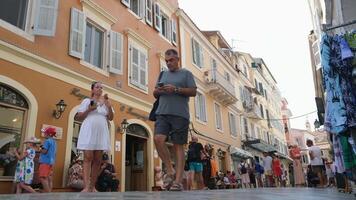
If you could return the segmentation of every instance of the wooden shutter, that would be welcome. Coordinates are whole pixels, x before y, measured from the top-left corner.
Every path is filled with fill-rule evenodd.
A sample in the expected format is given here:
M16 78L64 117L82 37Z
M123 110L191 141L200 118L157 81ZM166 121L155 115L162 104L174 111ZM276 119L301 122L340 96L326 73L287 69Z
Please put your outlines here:
M147 57L145 53L141 52L139 52L139 84L142 89L146 90L148 89L147 80L148 77L147 72Z
M36 35L50 36L54 36L55 34L58 9L58 0L38 0L34 2L36 6L35 11L35 20L33 29L33 33Z
M176 20L172 19L171 21L172 31L172 37L171 35L172 40L171 40L174 45L176 46L177 44L177 24Z
M146 23L150 25L151 27L153 24L153 7L152 0L146 0L146 18L145 16L146 20Z
M206 117L207 119L206 110L206 105L205 98L202 94L201 96L201 103L202 107L201 105L202 109L202 121L206 122L207 121Z
M201 94L199 93L198 92L195 98L194 97L195 101L195 115L197 119L201 120L200 117L200 101L199 101Z
M146 10L146 0L139 0L139 16L142 18L140 19L144 19L145 18Z
M155 21L154 22L154 26L157 31L161 31L161 18L160 7L156 2L154 5L154 17Z
M130 68L131 70L130 75L131 73L130 79L130 83L134 85L139 87L139 53L138 49L130 45Z
M75 57L82 59L84 58L85 36L85 28L86 30L85 18L84 13L79 10L75 8L71 8L71 20L69 48L69 54Z
M192 53L193 63L196 64L197 64L197 60L196 49L196 44L194 39L192 38L191 37L192 49Z
M111 31L110 34L110 48L109 53L110 51L109 58L109 71L112 73L118 74L122 74L123 56L123 35L117 32Z

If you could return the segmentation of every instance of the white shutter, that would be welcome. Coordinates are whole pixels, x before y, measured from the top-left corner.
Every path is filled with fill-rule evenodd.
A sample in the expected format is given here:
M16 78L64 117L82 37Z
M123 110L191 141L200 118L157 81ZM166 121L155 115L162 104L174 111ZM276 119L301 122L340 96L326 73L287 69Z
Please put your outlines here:
M207 120L206 107L205 96L202 95L201 97L202 99L202 118L203 120L202 121L206 122Z
M123 38L122 34L112 31L110 33L110 38L109 63L109 71L116 74L122 74L122 70L123 50Z
M197 64L197 62L196 50L195 46L196 46L195 41L192 37L191 39L192 47L192 51L193 63L196 64Z
M132 46L130 46L130 68L131 70L130 83L134 85L139 87L139 50Z
M153 12L152 7L153 9L152 4L152 0L146 0L146 23L150 25L151 27L153 24L153 14L152 10Z
M167 19L166 22L167 37L166 37L170 42L172 38L172 23L170 19Z
M199 63L199 67L202 68L204 67L204 60L203 49L201 45L199 44L198 48L199 46L199 59L200 57Z
M139 16L141 19L145 18L146 8L146 0L139 0Z
M130 8L130 0L121 0L122 4L123 4L127 7Z
M33 29L33 33L36 35L50 36L54 36L55 34L58 9L58 0L39 0L35 1L36 5L35 11L35 20Z
M139 52L139 84L142 89L146 90L148 89L147 82L147 76L148 78L147 71L147 57L145 53L141 52Z
M176 46L177 44L177 24L175 20L173 19L171 20L172 32L172 40L171 40L174 45Z
M200 120L200 113L199 115L200 111L200 104L199 100L201 95L199 94L201 93L197 93L196 97L195 98L195 114L196 118Z
M75 8L71 8L71 22L70 39L69 50L69 54L75 57L83 59L84 58L85 36L85 27L86 29L85 18L84 13L79 10Z
M161 31L161 17L160 8L158 4L156 2L154 5L154 14L155 18L154 16L155 21L154 22L154 26L157 31Z

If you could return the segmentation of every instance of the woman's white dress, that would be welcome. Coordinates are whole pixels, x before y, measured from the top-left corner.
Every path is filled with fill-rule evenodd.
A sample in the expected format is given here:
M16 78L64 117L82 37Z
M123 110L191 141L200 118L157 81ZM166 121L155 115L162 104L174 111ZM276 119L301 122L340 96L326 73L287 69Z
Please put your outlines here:
M80 129L77 146L77 149L82 150L99 150L110 151L110 136L108 127L108 123L107 119L108 109L105 104L97 103L97 109L89 113L83 122ZM83 100L77 112L85 112L89 108L90 102L89 98Z

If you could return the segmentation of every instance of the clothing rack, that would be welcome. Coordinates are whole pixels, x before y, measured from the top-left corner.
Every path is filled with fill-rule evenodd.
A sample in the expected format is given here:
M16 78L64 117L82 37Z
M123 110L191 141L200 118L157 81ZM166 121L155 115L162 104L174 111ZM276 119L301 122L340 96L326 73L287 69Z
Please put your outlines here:
M326 28L325 26L324 30L325 32L333 30L341 27L348 26L354 24L356 24L356 20L355 20L345 23L332 27Z

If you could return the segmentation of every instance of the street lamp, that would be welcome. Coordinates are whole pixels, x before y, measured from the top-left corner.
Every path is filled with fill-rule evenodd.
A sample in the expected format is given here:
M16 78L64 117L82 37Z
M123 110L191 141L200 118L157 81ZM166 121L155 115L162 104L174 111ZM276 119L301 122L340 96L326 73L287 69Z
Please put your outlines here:
M65 111L66 106L67 106L62 98L56 105L56 110L53 111L53 117L56 117L54 118L59 119L64 111Z
M126 131L129 124L127 121L127 119L123 119L123 120L120 125L120 128L119 126L117 131L121 133L122 134L124 134Z

